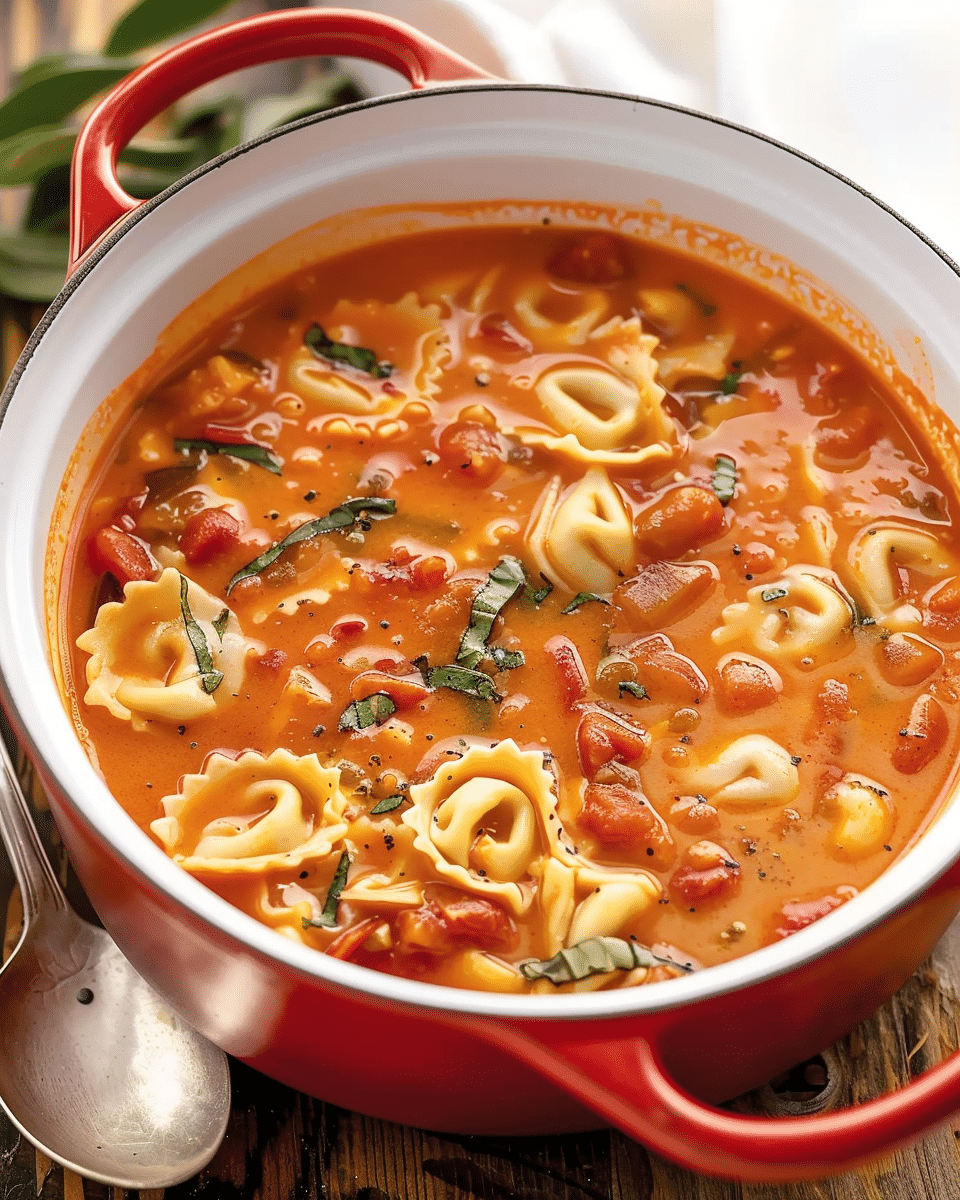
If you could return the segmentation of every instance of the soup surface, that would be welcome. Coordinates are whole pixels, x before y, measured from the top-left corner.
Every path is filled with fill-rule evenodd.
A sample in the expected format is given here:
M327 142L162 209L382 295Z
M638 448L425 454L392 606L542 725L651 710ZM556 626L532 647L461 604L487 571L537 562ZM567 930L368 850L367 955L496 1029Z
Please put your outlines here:
M430 231L366 247L308 269L222 321L191 365L140 401L86 490L65 571L64 651L85 743L115 796L176 862L228 900L287 937L371 968L455 986L522 992L632 986L717 963L787 936L845 903L903 852L935 810L951 780L957 740L960 574L949 484L886 385L820 326L751 285L695 259L608 233L561 228L543 225Z

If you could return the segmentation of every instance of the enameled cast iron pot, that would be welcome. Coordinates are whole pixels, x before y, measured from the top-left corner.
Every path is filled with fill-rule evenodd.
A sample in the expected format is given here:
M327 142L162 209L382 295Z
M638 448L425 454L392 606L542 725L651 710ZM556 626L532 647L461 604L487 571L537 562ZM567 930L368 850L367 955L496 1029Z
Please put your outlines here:
M608 1121L690 1169L769 1182L830 1173L909 1140L959 1107L960 1056L896 1093L855 1109L810 1118L774 1120L741 1116L712 1107L827 1046L867 1016L910 976L960 907L960 803L949 804L930 832L871 888L826 918L775 946L696 975L641 988L584 995L510 996L445 989L375 973L291 943L229 906L176 866L119 809L83 752L56 685L44 614L53 600L43 572L55 503L72 449L98 403L143 361L174 316L241 263L287 235L334 215L379 205L470 200L580 200L665 214L686 218L681 229L720 228L774 252L748 254L743 261L775 283L783 256L832 288L866 323L848 322L842 335L855 342L871 326L909 375L955 419L960 418L960 278L954 265L905 222L852 184L784 146L706 116L625 95L501 83L397 21L338 10L273 13L214 30L166 53L123 82L90 116L74 157L73 273L31 340L6 391L0 435L0 659L5 705L50 794L52 809L78 874L108 929L134 964L183 1016L228 1052L298 1089L368 1114L438 1130L495 1134L573 1131ZM115 179L116 155L146 121L195 86L255 62L317 54L365 56L404 73L414 90L308 119L224 156L144 205L126 196ZM825 305L815 286L798 297L814 311Z

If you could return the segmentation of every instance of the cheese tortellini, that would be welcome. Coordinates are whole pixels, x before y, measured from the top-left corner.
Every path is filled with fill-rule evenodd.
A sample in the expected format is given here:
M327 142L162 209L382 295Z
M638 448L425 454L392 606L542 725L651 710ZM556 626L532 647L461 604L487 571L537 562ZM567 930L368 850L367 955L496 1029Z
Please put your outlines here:
M521 751L513 740L505 740L492 747L470 746L459 760L443 765L428 782L411 785L408 795L414 805L403 814L402 821L416 832L415 847L429 858L437 875L469 891L501 902L517 915L529 908L533 893L533 870L545 855L567 856L568 846L556 809L553 775L544 767L543 755L535 751Z
M548 578L575 591L609 592L634 569L636 555L632 520L620 493L601 468L592 468L580 481L564 491L561 478L556 475L546 486L533 513L526 541L539 570Z
M868 613L882 621L887 628L900 631L916 628L921 622L921 614L915 606L902 598L898 586L898 570L902 568L932 579L944 577L954 569L950 558L933 534L905 526L891 524L872 526L863 532L851 546L850 561L856 588Z
M155 581L136 581L126 584L123 603L106 603L100 607L94 627L77 638L77 646L91 656L86 665L87 688L85 703L105 706L114 717L131 722L134 729L143 730L151 719L177 724L203 717L230 703L243 684L247 653L260 649L260 644L245 637L234 612L171 566ZM210 665L201 667L196 641L206 647Z
M251 750L234 759L215 753L209 756L203 773L184 776L178 792L163 798L164 816L151 823L151 829L172 859L188 871L202 875L258 874L273 868L293 869L305 862L323 860L341 842L349 826L344 816L350 797L340 789L340 770L322 767L316 755L297 757L279 748L266 757Z
M765 735L751 734L739 738L724 748L715 759L698 767L686 769L680 773L689 792L705 796L714 806L748 809L787 804L799 793L800 781L796 763L787 750Z
M719 644L730 642L751 645L764 658L812 667L836 657L847 650L854 617L853 607L835 574L822 568L805 565L795 565L787 568L779 579L750 588L746 600L729 605L722 612L723 624L713 631L713 640Z

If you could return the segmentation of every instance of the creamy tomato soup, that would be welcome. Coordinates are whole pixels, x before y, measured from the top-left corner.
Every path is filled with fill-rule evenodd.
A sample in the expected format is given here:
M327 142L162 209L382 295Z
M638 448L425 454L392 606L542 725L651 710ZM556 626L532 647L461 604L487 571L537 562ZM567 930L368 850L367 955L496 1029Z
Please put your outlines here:
M788 936L846 902L900 856L936 810L954 773L960 619L956 501L934 457L886 384L825 329L755 286L691 257L606 232L563 229L548 220L530 227L446 229L391 239L316 264L221 321L191 364L140 400L87 487L67 561L63 626L81 733L113 794L177 864L283 936L370 968L455 986L511 991L623 987L706 967Z

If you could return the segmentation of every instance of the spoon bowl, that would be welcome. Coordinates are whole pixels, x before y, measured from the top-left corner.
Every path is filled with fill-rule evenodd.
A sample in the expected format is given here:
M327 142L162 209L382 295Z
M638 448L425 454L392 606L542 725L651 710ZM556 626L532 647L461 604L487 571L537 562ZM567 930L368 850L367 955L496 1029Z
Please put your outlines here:
M189 1179L211 1160L223 1139L229 1114L230 1086L227 1057L181 1020L134 970L105 931L81 919L69 905L49 865L5 750L0 742L0 830L23 897L24 929L18 945L0 971L0 1105L23 1135L54 1160L91 1179L126 1189L163 1188Z

